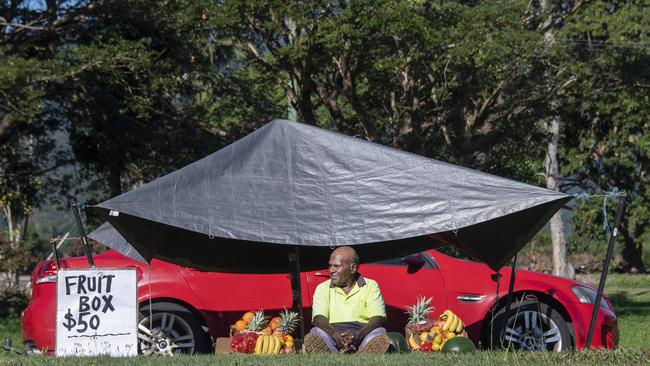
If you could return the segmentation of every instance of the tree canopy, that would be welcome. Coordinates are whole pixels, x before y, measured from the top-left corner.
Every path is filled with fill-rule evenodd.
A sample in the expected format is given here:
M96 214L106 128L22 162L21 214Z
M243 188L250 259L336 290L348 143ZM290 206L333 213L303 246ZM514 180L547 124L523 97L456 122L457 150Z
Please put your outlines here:
M295 109L298 120L420 154L535 184L543 183L546 146L551 138L545 124L552 117L562 118L558 153L563 191L598 193L616 186L629 192L629 208L622 230L624 238L622 270L644 270L642 250L650 234L648 171L649 148L650 14L644 1L517 1L319 0L295 2L278 1L96 0L54 1L4 0L0 7L0 201L10 233L24 227L32 209L83 191L90 200L101 200L165 174L231 142L272 119L285 116ZM596 205L574 208L574 235L577 243L602 239ZM9 241L20 242L12 233Z

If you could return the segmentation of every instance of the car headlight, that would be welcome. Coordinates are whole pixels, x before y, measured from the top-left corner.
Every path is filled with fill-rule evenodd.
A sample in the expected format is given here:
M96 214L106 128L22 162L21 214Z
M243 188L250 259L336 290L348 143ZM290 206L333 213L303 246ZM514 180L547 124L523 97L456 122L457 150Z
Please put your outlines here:
M589 287L577 285L571 287L573 292L581 303L590 304L594 304L597 295L597 291ZM600 303L600 307L610 310L609 306L606 300L601 297Z

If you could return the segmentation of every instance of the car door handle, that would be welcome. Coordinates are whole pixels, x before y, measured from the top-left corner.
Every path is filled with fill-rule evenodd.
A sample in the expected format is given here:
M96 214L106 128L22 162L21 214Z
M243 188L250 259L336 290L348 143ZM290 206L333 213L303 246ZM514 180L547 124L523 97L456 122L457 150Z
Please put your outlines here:
M459 302L478 302L482 301L486 296L485 295L473 294L462 294L456 297Z
M328 278L330 277L329 273L325 273L318 271L320 272L316 272L315 271L314 276L320 277L324 277Z

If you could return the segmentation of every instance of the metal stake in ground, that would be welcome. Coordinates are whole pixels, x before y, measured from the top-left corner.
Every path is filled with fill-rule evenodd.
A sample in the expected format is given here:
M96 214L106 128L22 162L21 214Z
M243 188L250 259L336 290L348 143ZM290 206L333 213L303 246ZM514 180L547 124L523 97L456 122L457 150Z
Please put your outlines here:
M90 246L88 242L82 220L81 219L81 213L80 206L75 199L71 199L70 201L80 233L80 237L84 246L85 252L90 268L95 268L94 261L91 254Z
M303 308L301 285L301 276L300 257L299 246L294 246L295 251L289 253L289 260L291 268L290 278L292 293L292 310L296 312L300 315L300 323L298 339L303 340L305 333L304 324L305 322Z
M615 243L621 221L625 208L626 193L622 192L618 198L618 205L614 228L610 237L607 251L601 274L599 285L595 301L594 300L592 315L587 337L586 342L586 348L590 349L594 329L598 311L603 292L612 255L614 243Z
M517 252L513 258L511 273L509 287L506 304L505 316L506 322L506 327L509 318L510 320L510 312L513 292L515 283L518 253ZM513 326L514 328L514 323Z
M54 256L56 266L57 270L60 269L60 262L59 257L58 250L57 246L61 239L60 239L58 234L56 233L54 229L52 231L51 238L50 242L52 246L52 252Z

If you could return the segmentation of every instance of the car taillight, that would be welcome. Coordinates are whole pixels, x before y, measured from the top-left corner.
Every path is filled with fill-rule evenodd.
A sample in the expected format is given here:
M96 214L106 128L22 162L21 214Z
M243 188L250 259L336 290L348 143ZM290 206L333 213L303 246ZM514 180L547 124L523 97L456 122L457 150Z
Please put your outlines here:
M56 282L57 279L58 269L55 262L51 260L47 260L40 268L35 278L35 284L48 283L52 282ZM60 260L59 263L62 268L68 268L64 260Z

